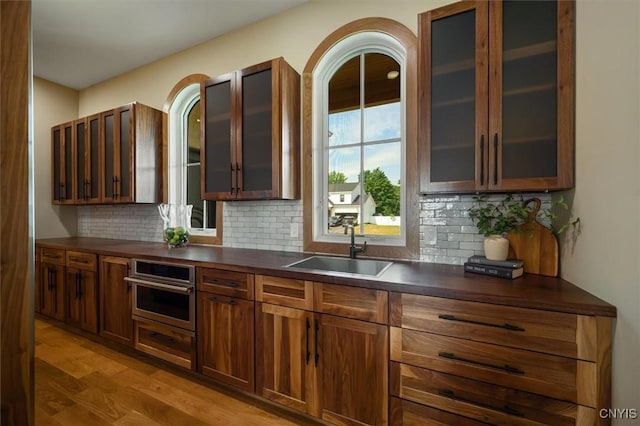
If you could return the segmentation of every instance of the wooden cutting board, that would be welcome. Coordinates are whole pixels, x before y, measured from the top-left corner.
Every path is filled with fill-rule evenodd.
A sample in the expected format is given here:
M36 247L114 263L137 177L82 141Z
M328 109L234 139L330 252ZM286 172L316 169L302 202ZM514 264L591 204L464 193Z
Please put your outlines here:
M509 254L508 258L515 258L524 260L524 272L554 277L558 275L559 259L558 242L556 237L550 229L539 223L536 219L537 214L541 205L541 201L535 197L522 202L524 207L531 203L535 204L532 208L526 223L520 226L519 229L510 231L507 236L510 243Z

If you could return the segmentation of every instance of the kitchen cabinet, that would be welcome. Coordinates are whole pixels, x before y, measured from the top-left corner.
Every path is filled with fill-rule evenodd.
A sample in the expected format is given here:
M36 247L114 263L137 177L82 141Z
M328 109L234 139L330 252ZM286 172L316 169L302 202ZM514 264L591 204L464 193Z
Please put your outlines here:
M99 256L99 313L100 319L99 334L106 338L129 346L133 345L132 295L131 284L123 279L129 275L130 263L129 258L109 256Z
M75 202L74 195L74 164L75 126L73 121L51 127L52 173L51 186L52 203L57 205L72 204Z
M388 326L358 318L385 318L387 292L282 278L256 275L257 320L256 343L260 355L257 360L257 392L263 397L335 424L387 424L388 390Z
M142 104L136 102L108 111L101 113L102 150L103 162L102 201L106 203L155 203L161 200L161 191L162 173L161 169L162 131L162 112Z
M253 275L209 268L197 268L197 319L198 365L201 373L248 392L254 392L255 375L254 370L254 298Z
M390 379L392 396L435 410L493 424L525 425L544 424L598 425L608 423L598 416L598 411L610 405L610 352L611 322L609 318L537 310L398 293L391 293L391 356ZM395 416L404 417L403 401L395 401Z
M101 141L100 137L101 119L100 114L97 114L74 121L75 147L75 173L76 183L74 191L74 199L77 204L94 204L101 202L100 191L100 186L101 170L100 155Z
M300 129L300 75L282 58L278 58L202 82L201 87L202 110L201 125L202 142L201 159L201 190L203 199L216 200L298 199L300 195L299 183Z
M97 259L95 254L72 251L66 251L66 277L65 281L66 295L66 322L70 324L93 333L98 333L98 311L97 307L98 301L97 264Z
M420 153L421 177L420 190L427 193L494 191L537 191L566 189L573 187L574 167L574 1L498 1L492 2L469 1L454 3L419 15Z
M142 104L134 102L130 104L59 125L53 127L51 131L52 147L52 204L143 203L155 203L161 200L162 163L161 158L162 136L162 112Z
M38 304L36 311L44 315L61 321L65 320L65 260L65 251L59 249L39 248L39 270L37 274L39 282L36 283L36 289Z

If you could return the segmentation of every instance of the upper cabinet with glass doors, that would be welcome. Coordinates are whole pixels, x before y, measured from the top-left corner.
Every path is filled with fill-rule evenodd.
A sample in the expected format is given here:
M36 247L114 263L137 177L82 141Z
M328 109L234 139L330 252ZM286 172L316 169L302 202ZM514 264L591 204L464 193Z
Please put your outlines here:
M421 193L504 191L541 191L566 189L573 186L574 164L574 1L508 1L463 1L420 14L420 71L420 139Z
M52 204L131 203L155 203L161 201L162 163L161 155L162 141L162 112L139 103L132 103L124 106L56 126L52 128Z
M207 80L201 84L202 113L201 124L202 137L201 154L201 184L202 198L207 200L264 199L299 199L300 78L299 74L280 57L242 70Z

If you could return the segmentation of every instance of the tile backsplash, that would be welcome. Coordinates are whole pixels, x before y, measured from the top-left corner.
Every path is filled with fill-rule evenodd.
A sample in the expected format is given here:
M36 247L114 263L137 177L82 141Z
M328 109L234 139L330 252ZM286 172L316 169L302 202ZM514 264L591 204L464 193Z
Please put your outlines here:
M249 248L283 251L302 251L302 239L303 210L302 201L248 201L226 202L223 211L223 243L224 247ZM473 201L473 195L433 196L421 195L420 200L419 229L408 232L420 232L420 261L435 263L462 264L470 255L483 253L483 236L479 234L466 214ZM162 242L162 223L155 205L106 205L78 207L78 236ZM526 194L540 198L544 206L551 202L551 194ZM489 200L497 202L503 199L503 194L490 195Z

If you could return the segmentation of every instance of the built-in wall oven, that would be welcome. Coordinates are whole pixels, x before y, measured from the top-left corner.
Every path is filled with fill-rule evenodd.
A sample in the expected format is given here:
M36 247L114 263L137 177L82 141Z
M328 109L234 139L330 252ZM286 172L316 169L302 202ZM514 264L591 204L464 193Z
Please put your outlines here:
M191 331L195 331L195 266L181 264L137 259L132 259L132 274L124 279L132 284L133 294L132 315L134 319L150 320Z
M134 331L134 348L153 356L183 367L195 370L197 366L196 362L195 317L195 269L192 265L136 259L132 259L132 273L124 279L132 284L133 295L132 312Z

